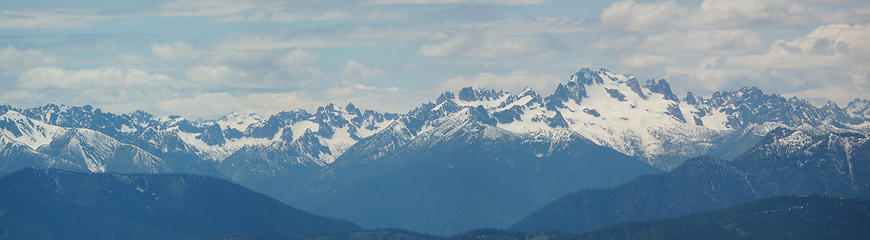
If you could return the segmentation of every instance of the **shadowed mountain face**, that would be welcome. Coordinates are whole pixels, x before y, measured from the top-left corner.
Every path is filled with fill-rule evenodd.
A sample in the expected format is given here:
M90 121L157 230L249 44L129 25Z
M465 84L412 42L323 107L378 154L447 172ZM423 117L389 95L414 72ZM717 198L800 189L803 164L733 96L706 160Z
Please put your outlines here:
M174 174L136 175L106 173L102 174L79 173L59 170L28 168L3 176L0 180L0 232L9 239L159 239L197 238L220 236L254 236L264 238L291 238L324 232L360 230L358 226L349 222L312 215L288 206L276 200L224 180L198 176Z
M870 228L866 227L870 220L870 200L827 196L790 196L769 198L754 201L729 208L666 220L613 225L580 235L576 239L738 239L861 239L870 234Z
M467 87L455 92L445 92L434 100L404 113L384 113L360 109L350 103L342 107L331 103L313 111L289 110L266 116L233 113L210 120L190 120L180 116L157 117L143 111L121 114L110 113L88 106L79 107L50 104L25 110L0 104L0 175L32 166L87 172L156 173L185 173L225 178L288 203L319 214L351 219L368 227L404 227L429 233L450 234L480 227L501 227L513 223L542 205L576 189L613 186L656 171L673 169L688 158L707 154L728 161L755 146L770 130L784 126L816 134L822 132L870 132L866 100L857 99L844 108L831 104L819 107L797 98L788 99L753 88L718 92L707 98L691 94L679 99L665 79L644 81L629 75L614 73L604 69L583 69L573 74L551 94L541 95L528 88L519 93ZM780 171L758 175L773 178L787 176ZM849 188L860 185L852 177ZM862 174L851 166L852 176Z
M514 240L544 239L557 240L664 239L812 239L864 239L870 232L866 225L870 220L870 200L826 195L805 195L803 196L784 196L761 199L727 208L665 220L650 221L616 224L583 233L525 233L491 229L480 229L448 237L443 239L481 239ZM359 238L357 239L390 239L389 238ZM325 238L329 239L355 239L353 238Z
M549 141L536 141L532 138L503 133L474 121L460 126L448 128L458 137L436 142L429 141L413 142L403 151L367 163L336 161L308 193L316 198L295 200L304 208L325 216L341 216L355 222L359 221L365 227L394 227L434 234L450 234L483 227L505 227L550 201L579 188L606 187L622 183L639 175L657 172L657 170L634 159L611 149L595 145L576 136L566 135L565 142L554 144ZM439 134L437 129L424 134Z
M730 162L708 157L693 158L671 172L655 175L643 176L632 182L610 189L583 190L565 196L549 204L512 226L510 230L535 232L546 231L580 232L619 222L659 219L706 211L762 198L779 195L829 193L849 196L870 197L870 146L865 135L845 133L832 133L821 135L811 135L804 132L780 128L770 132L758 146Z

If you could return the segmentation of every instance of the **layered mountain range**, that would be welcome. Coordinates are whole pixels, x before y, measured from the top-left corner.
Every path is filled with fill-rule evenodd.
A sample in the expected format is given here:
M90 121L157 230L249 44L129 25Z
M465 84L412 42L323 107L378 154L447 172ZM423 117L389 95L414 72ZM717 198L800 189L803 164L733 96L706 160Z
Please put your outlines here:
M316 216L286 205L272 198L224 180L209 177L181 174L130 174L102 173L96 174L37 168L25 168L0 178L0 236L5 239L294 239L314 234L362 230L356 225L346 221Z
M190 173L229 179L315 213L350 219L366 227L399 227L430 233L447 234L485 226L505 227L546 203L577 189L615 186L646 174L672 169L693 156L706 155L729 160L754 147L770 131L781 126L809 133L870 133L870 101L858 99L841 108L832 102L819 108L804 100L765 93L755 87L719 92L705 98L691 93L679 98L665 80L640 81L635 77L603 70L581 69L549 95L540 95L529 88L518 93L487 89L464 88L457 92L448 92L406 113L386 113L359 109L350 103L344 107L328 104L311 113L304 110L285 111L266 117L233 113L213 120L189 120L179 116L158 117L143 111L122 114L108 113L89 106L75 107L54 104L25 109L0 105L0 175L31 166L93 172L152 173Z
M783 128L777 128L769 133L758 145L730 162L710 157L700 157L691 159L670 172L644 176L620 186L604 189L585 189L565 196L545 206L511 227L512 230L534 232L560 231L565 232L583 232L611 224L623 222L665 219L712 210L772 196L811 194L832 194L865 198L870 196L870 135L854 133L831 133L814 135L803 131Z

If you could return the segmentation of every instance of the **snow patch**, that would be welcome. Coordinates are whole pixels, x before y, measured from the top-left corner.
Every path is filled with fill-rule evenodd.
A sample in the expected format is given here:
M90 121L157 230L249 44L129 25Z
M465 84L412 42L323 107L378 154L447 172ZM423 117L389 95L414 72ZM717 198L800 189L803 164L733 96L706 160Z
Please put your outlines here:
M9 110L0 117L0 122L5 122L9 124L0 129L0 133L6 138L18 143L24 144L34 150L42 146L47 145L52 141L54 137L59 135L66 131L64 128L52 125L33 119L27 117L17 111Z

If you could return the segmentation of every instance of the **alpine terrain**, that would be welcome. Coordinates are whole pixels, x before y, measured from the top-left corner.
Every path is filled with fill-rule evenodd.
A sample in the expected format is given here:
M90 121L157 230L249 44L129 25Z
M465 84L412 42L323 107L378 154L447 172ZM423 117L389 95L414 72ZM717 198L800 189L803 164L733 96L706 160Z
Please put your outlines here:
M869 101L857 99L843 108L832 103L819 107L799 98L786 98L749 87L702 96L691 93L678 97L665 79L640 81L637 77L599 69L583 69L573 74L552 93L540 94L528 88L518 93L467 87L455 92L445 92L435 99L405 113L387 113L361 109L349 103L343 107L331 103L312 112L291 109L268 116L232 113L214 119L192 120L179 116L155 116L144 111L116 114L88 106L47 105L25 109L0 105L0 175L26 167L44 167L95 173L187 173L227 179L314 213L347 219L366 227L397 227L434 234L450 234L481 227L507 227L549 202L579 189L613 187L642 175L668 171L675 174L694 165L715 164L729 165L747 162L750 157L738 155L754 148L772 130L783 127L810 135L830 133L840 136L862 136L870 131ZM687 159L705 154L721 160L691 160L681 166Z

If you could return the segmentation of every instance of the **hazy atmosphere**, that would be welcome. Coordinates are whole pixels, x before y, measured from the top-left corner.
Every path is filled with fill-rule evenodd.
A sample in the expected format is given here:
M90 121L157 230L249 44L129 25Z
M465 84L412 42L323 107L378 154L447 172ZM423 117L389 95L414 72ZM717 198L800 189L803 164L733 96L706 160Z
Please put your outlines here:
M547 95L581 67L606 68L615 72L632 74L641 79L667 78L678 96L690 91L707 96L716 91L754 85L768 92L805 98L820 106L830 99L841 106L855 98L867 98L870 89L870 4L865 1L759 1L755 0L655 1L456 0L290 1L3 1L0 12L0 102L26 108L46 104L91 105L115 112L128 112L141 109L160 115L179 114L192 118L208 118L231 112L268 114L296 108L309 109L331 102L382 111L403 112L432 100L442 92L468 86L487 87L517 92L527 86Z
M721 239L766 240L867 239L870 233L870 9L869 0L750 0L590 1L568 0L385 0L333 1L233 0L76 1L8 0L0 3L0 239L181 239L448 240L481 239L528 240Z

